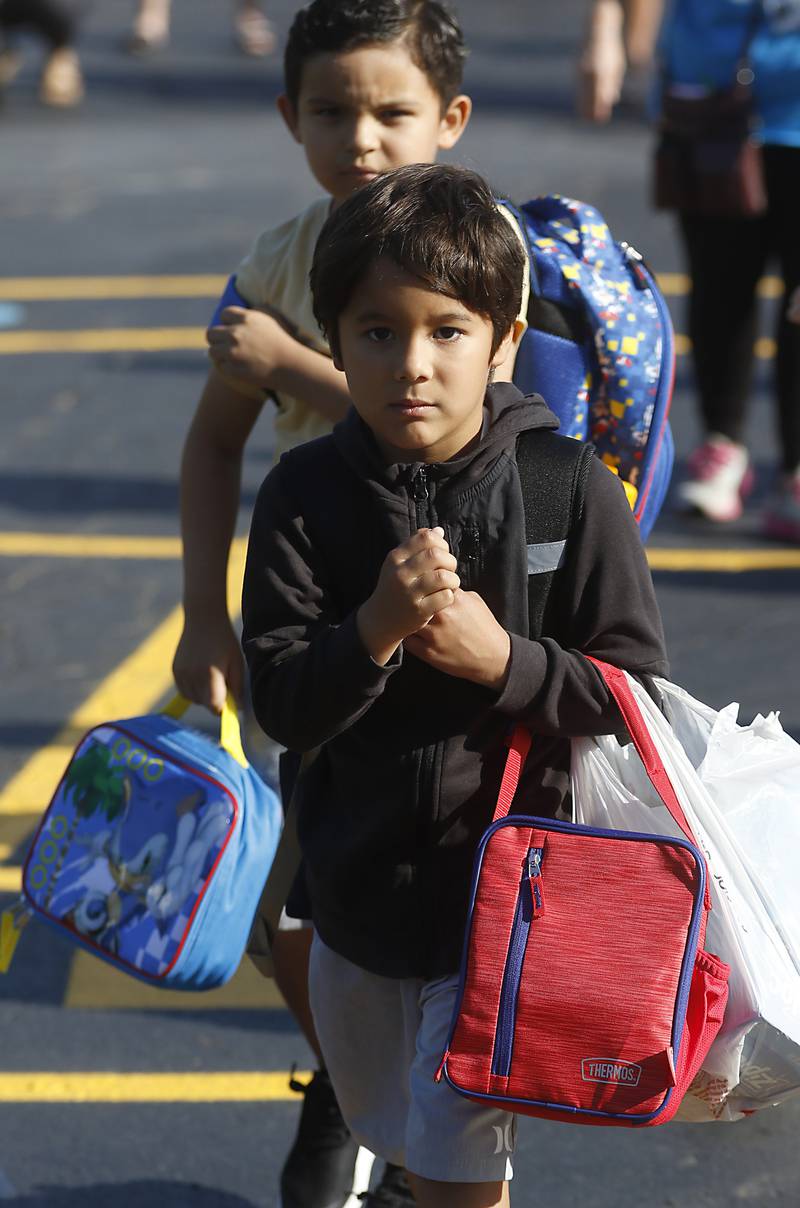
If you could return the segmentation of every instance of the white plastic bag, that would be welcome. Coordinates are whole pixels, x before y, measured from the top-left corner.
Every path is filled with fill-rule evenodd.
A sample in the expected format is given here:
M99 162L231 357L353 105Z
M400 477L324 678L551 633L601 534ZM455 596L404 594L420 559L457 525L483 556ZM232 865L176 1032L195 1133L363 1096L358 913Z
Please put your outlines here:
M736 724L737 705L715 712L672 683L658 680L671 726L642 687L629 676L629 682L688 821L709 863L713 908L709 916L705 947L731 965L728 1004L723 1025L675 1118L684 1121L732 1120L800 1093L800 885L795 870L800 841L800 746L784 733L775 713L743 727ZM596 827L679 835L677 827L655 793L632 745L621 747L614 737L575 740L572 745L572 784L576 821Z

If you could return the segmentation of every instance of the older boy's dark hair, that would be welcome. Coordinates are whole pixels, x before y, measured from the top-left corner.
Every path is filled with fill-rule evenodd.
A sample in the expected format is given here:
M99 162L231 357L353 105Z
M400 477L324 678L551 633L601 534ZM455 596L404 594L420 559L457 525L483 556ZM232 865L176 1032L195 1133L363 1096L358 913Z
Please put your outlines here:
M390 43L405 37L413 61L424 73L445 106L460 90L466 53L462 32L455 14L441 0L315 0L298 12L290 29L284 56L284 77L286 94L293 106L298 104L303 68L308 60L320 53L343 53L365 45Z
M497 207L489 186L477 173L450 165L416 164L385 173L356 191L327 219L317 242L310 277L315 315L335 355L339 353L338 320L356 288L374 262L383 256L416 278L428 289L455 299L493 323L493 353L520 314L525 255L519 239Z

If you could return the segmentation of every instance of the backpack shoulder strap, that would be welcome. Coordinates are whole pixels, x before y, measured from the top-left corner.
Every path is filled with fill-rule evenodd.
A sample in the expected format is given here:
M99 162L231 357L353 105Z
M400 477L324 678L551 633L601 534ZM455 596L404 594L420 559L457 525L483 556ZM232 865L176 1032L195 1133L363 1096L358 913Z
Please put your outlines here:
M569 535L583 512L586 481L595 447L545 430L531 430L521 434L517 441L516 456L524 509L528 572L529 635L534 638L541 636L545 611L556 571L565 563Z

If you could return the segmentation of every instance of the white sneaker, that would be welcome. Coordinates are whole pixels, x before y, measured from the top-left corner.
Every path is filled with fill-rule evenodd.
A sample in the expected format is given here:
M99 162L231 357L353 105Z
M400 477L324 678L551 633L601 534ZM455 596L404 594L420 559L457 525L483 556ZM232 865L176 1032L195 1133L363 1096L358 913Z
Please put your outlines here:
M754 478L746 448L719 434L711 433L703 444L691 454L687 464L687 477L678 489L678 497L685 506L714 521L727 522L737 519L743 511L743 500L752 489Z

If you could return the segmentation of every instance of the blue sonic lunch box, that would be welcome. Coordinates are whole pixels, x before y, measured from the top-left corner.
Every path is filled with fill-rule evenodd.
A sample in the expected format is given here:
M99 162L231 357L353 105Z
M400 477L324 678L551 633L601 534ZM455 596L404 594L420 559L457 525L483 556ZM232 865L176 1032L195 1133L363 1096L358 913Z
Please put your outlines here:
M29 908L72 941L125 972L162 987L192 990L208 989L225 983L238 968L280 834L282 818L280 800L249 765L243 753L236 710L230 698L222 715L220 742L183 724L179 719L189 704L179 696L165 713L106 723L89 730L76 749L38 829L23 870L22 894Z

